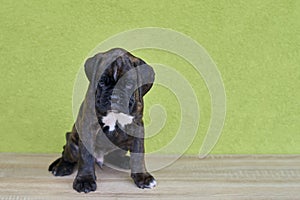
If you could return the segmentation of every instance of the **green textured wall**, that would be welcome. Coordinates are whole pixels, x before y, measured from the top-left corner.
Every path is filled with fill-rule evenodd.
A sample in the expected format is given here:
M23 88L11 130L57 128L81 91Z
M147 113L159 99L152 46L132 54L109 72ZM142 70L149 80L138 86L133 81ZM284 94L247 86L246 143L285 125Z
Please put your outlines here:
M173 1L169 0L160 1L104 1L54 0L50 1L24 0L13 1L1 0L0 15L0 59L1 63L0 86L0 152L60 152L64 141L64 133L72 127L72 93L75 77L79 67L87 55L98 43L113 35L126 30L142 27L159 27L170 28L186 34L200 43L209 53L217 65L222 75L227 95L227 115L222 135L212 153L252 154L257 153L300 153L300 9L300 0L266 0L240 1L218 0ZM174 96L166 89L155 86L146 98L147 110L152 103L162 103L170 117L159 135L147 141L147 150L151 151L167 144L178 126L178 105ZM210 117L210 106L208 93L202 78L191 78L191 83L196 90L201 106L201 122L197 137L187 153L197 153L207 129ZM163 63L178 69L187 77L193 77L194 70L182 70L187 63L171 55L152 50L136 51L138 56L151 63ZM146 114L146 123L151 119Z

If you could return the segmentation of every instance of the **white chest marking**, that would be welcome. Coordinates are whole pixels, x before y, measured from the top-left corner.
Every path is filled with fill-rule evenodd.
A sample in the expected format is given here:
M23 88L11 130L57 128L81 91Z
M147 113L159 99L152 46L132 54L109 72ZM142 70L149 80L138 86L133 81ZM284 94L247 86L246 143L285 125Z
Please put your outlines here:
M102 118L102 122L104 123L104 127L108 126L109 127L109 131L114 131L117 122L124 128L125 125L132 123L134 117L126 114L122 113L109 112L106 116Z

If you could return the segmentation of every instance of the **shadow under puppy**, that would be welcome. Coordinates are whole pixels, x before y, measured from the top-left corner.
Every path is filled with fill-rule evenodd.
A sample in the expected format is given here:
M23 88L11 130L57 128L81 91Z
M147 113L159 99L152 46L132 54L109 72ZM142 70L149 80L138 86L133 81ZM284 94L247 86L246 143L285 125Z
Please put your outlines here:
M88 59L85 64L85 72L89 82L89 86L84 100L81 105L77 119L73 127L72 131L66 134L66 144L63 148L62 156L53 162L49 167L49 171L56 176L61 176L70 175L73 171L75 166L78 165L78 173L73 183L73 187L76 191L85 193L96 190L96 185L95 164L101 166L107 162L120 167L131 170L131 176L135 184L140 188L152 188L156 186L156 182L153 176L146 170L144 158L144 151L143 96L151 89L154 79L154 70L142 60L122 49L116 48L103 53L96 54L95 56ZM130 157L125 155L130 151Z

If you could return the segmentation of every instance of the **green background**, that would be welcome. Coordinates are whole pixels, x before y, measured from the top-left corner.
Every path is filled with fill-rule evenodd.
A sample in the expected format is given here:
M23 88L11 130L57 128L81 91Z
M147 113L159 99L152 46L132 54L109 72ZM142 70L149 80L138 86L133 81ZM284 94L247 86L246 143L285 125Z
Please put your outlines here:
M239 1L219 0L171 1L167 0L151 1L110 1L53 0L49 1L29 0L6 1L1 0L0 13L0 59L1 63L0 86L0 152L60 152L64 143L64 133L70 130L73 122L72 113L72 93L77 71L88 54L100 42L117 33L131 29L145 27L160 27L173 29L188 35L202 45L214 60L222 76L226 90L227 100L227 116L222 134L212 153L219 154L272 154L285 153L289 154L300 153L300 5L300 0L267 0ZM186 153L197 155L210 120L210 101L207 89L201 77L196 76L192 67L182 59L168 53L155 50L142 50L133 53L150 63L161 63L173 67L187 77L197 94L201 111L201 121L196 139ZM146 125L150 120L148 111L152 104L160 104L165 107L168 117L165 127L155 136L147 140L147 151L152 151L164 146L174 136L179 125L180 110L175 95L165 88L156 85L146 97L146 110L145 115Z

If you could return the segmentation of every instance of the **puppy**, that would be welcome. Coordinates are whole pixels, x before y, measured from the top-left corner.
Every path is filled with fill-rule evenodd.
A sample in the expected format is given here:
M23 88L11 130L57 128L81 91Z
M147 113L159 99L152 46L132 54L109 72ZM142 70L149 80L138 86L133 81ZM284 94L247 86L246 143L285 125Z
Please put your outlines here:
M143 97L151 88L154 80L154 70L142 60L132 55L124 49L116 48L103 53L96 54L94 57L87 59L85 66L85 72L89 82L89 86L84 100L81 105L77 119L73 127L72 131L66 134L66 144L63 148L62 156L56 160L49 166L49 170L55 176L62 176L69 175L73 172L76 165L78 165L78 172L73 184L73 188L79 192L90 192L96 190L96 186L95 163L101 167L105 162L123 168L131 170L131 176L135 184L140 188L152 188L156 186L156 182L153 176L146 170L144 158L144 150ZM125 155L130 151L130 157Z

